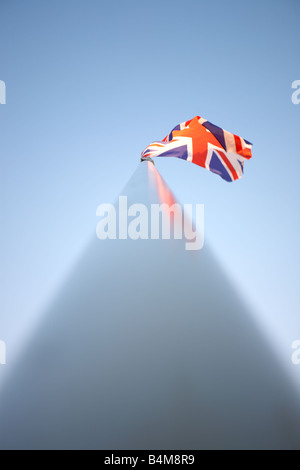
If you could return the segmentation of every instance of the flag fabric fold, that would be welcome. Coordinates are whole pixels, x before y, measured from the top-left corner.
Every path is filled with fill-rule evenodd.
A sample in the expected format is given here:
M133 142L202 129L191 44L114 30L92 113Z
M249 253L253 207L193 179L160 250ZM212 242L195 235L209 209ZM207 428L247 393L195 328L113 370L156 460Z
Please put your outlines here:
M227 181L234 181L242 177L244 168L244 162L252 157L252 144L246 140L236 135L226 131L201 117L197 116L192 119L178 125L161 141L154 142L145 148L141 155L141 159L157 157L177 157L192 162L217 174Z

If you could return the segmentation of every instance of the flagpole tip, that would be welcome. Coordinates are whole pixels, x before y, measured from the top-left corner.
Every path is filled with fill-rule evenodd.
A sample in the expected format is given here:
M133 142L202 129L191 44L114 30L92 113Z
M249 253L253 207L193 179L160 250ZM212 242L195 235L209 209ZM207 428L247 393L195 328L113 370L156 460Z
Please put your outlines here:
M149 161L150 162L154 165L155 165L153 160L151 159L153 158L147 157L141 157L141 161L140 159L141 162L145 161Z

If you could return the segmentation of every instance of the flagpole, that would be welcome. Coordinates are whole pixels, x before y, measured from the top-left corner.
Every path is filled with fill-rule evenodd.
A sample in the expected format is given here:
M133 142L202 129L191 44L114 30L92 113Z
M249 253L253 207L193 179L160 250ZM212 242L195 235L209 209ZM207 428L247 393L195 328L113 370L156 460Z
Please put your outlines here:
M203 449L300 448L300 414L298 397L256 323L250 308L243 300L207 245L199 252L186 252L184 240L146 239L131 239L126 229L126 240L120 238L101 240L94 235L47 308L42 312L39 325L34 329L26 347L10 372L10 379L3 388L0 403L0 448L11 449ZM151 161L147 160L140 163L120 196L127 198L127 225L135 218L129 214L130 208L141 209L133 204L143 204L151 214L151 204L171 204L176 198Z

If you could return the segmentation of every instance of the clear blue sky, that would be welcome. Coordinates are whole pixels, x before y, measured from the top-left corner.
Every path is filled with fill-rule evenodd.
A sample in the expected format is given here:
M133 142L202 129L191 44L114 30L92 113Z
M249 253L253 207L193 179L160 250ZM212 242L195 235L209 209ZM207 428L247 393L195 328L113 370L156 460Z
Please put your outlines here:
M227 1L142 1L60 0L42 1L0 0L0 79L5 81L7 89L6 105L0 105L0 140L1 302L0 339L10 343L15 350L50 300L94 233L97 221L95 214L98 204L113 201L138 165L140 153L153 140L161 139L177 124L198 115L253 142L253 159L246 163L244 179L230 185L199 167L176 159L158 160L157 168L182 203L204 203L206 239L242 294L253 307L258 321L274 341L286 365L290 362L292 340L300 339L299 304L300 253L299 244L300 105L291 104L292 82L299 79L300 5L299 0ZM300 368L294 367L290 373L300 376Z

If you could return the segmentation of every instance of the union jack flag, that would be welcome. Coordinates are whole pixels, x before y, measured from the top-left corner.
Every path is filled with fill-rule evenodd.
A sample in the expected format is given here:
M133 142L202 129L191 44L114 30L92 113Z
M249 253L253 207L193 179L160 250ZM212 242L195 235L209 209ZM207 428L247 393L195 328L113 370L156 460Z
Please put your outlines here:
M243 174L244 164L244 160L249 160L252 156L251 150L252 144L246 140L238 136L228 132L201 117L197 116L192 119L178 125L161 141L154 142L148 146L141 154L141 160L154 157L177 157L194 163L211 171L219 175L225 180L230 182L241 178Z

